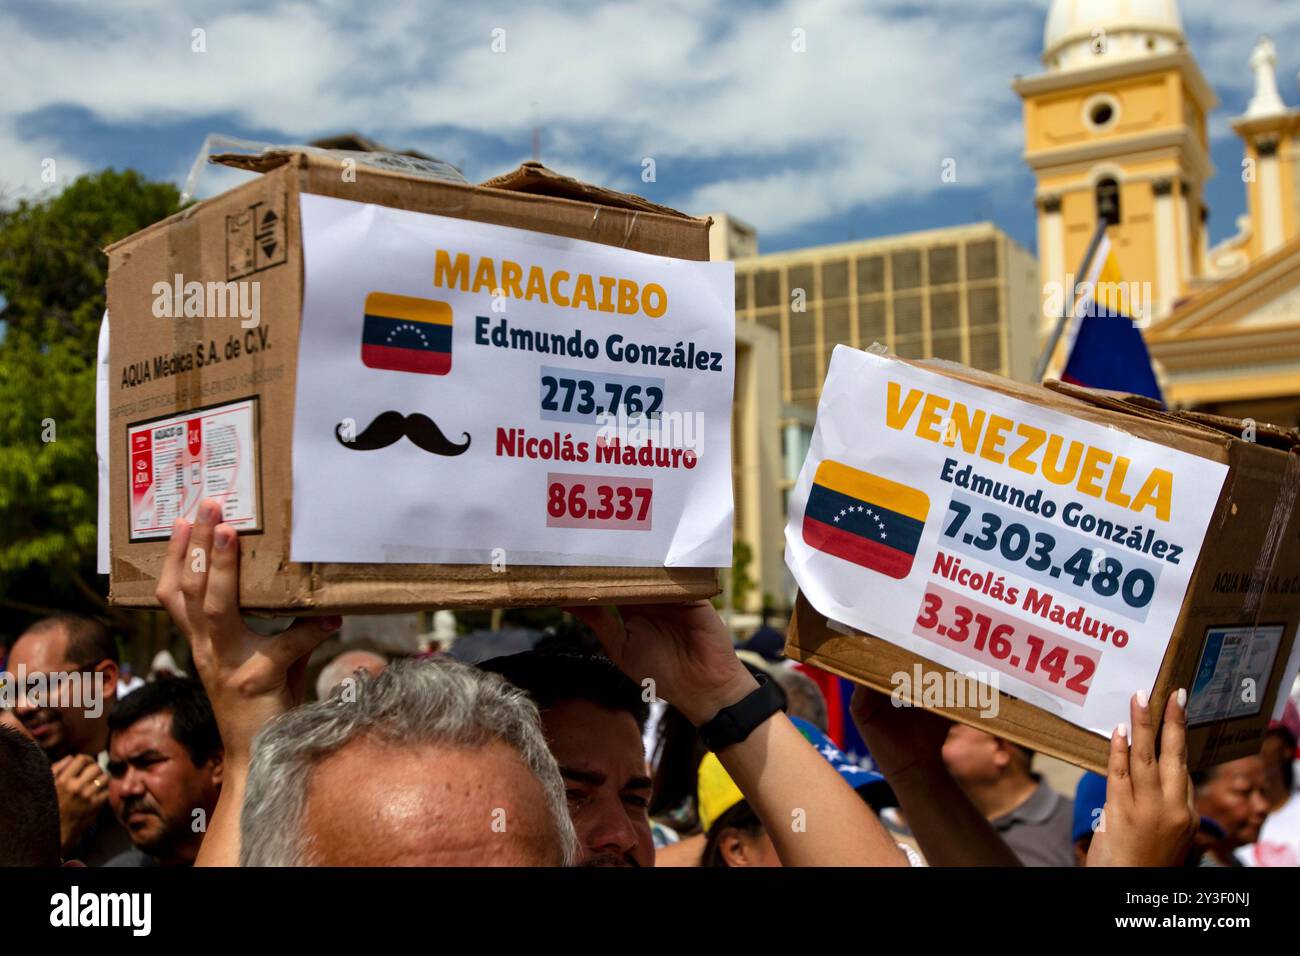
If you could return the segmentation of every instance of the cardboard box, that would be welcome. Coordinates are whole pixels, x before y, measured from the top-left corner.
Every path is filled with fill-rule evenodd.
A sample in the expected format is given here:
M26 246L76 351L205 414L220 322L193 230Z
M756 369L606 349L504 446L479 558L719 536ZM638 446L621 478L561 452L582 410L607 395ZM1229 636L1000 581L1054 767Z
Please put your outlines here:
M1193 413L1165 414L1143 399L1049 383L1047 387L1028 386L945 362L921 361L907 363L1230 466L1151 696L1154 713L1162 713L1168 695L1180 688L1194 689L1204 658L1217 652L1231 628L1253 628L1279 636L1276 651L1256 689L1257 713L1200 722L1189 712L1189 764L1194 770L1257 752L1276 704L1289 693L1294 672L1293 644L1300 621L1300 509L1294 508L1300 473L1297 433L1265 425ZM950 670L922 656L828 620L800 594L790 626L786 654L887 694L896 690L895 674L948 675ZM1109 740L1002 692L997 717L981 717L977 708L934 707L950 718L1104 774Z
M241 606L253 611L305 613L383 612L430 608L540 606L580 602L677 601L711 597L719 591L716 569L511 566L504 574L485 565L369 564L301 564L288 561L293 512L291 455L298 337L304 284L298 196L309 193L576 238L652 254L707 261L709 220L692 218L640 198L581 183L531 163L478 187L358 163L351 170L326 152L287 150L256 156L215 156L216 161L262 173L261 177L187 209L109 247L108 305L111 325L109 365L109 488L111 496L111 602L122 606L155 607L154 589L167 547L166 540L132 541L129 523L128 426L241 399L251 399L257 439L261 527L241 534ZM252 276L259 280L262 321L258 328L240 329L227 318L156 318L154 285L178 275L187 281L231 281ZM243 348L206 367L178 362L144 382L141 366L212 341L220 354L234 331Z

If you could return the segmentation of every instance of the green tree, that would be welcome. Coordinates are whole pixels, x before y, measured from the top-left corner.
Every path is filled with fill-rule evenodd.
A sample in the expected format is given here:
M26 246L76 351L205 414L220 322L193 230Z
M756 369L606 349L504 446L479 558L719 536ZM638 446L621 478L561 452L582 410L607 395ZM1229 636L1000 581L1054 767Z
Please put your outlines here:
M180 196L173 185L149 182L134 171L106 171L81 177L57 195L0 210L0 393L0 584L1 638L13 638L31 618L57 609L96 614L121 628L136 629L150 622L107 607L107 579L96 575L97 476L95 446L95 365L100 322L105 306L106 260L102 248L177 211Z
M752 547L742 540L735 540L733 544L733 567L731 579L731 598L733 609L747 610L749 594L756 588L757 583L751 575L749 570L753 559Z

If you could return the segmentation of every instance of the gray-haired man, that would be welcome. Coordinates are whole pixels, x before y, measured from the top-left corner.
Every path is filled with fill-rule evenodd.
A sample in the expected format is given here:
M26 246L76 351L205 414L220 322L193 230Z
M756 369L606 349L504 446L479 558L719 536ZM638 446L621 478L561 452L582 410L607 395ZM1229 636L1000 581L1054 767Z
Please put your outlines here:
M568 865L578 852L558 768L546 745L535 706L502 679L447 660L398 663L366 682L355 700L333 697L301 708L309 653L340 623L338 619L304 619L273 639L259 636L245 626L238 610L238 543L232 528L219 524L219 506L208 500L194 526L177 521L156 594L190 642L198 672L208 692L225 747L225 773L221 796L196 862L200 865L495 865ZM194 548L209 555L204 571L187 557Z
M255 740L241 822L241 865L350 866L405 865L552 865L570 862L577 850L559 771L542 735L536 709L520 691L462 664L437 659L397 663L365 682L352 702L337 696L299 708L275 720Z

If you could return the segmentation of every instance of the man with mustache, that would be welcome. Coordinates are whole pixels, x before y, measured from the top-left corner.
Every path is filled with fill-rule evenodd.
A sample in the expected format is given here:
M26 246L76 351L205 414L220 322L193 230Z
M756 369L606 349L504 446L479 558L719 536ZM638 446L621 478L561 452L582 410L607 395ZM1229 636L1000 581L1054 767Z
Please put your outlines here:
M202 686L194 679L163 676L139 689L121 701L110 719L109 761L109 801L118 819L128 832L135 847L110 861L107 866L187 866L193 864L220 792L223 767L223 749L212 710Z
M100 622L69 613L42 619L26 630L14 645L6 667L19 683L14 713L51 762L59 803L64 858L77 859L91 865L101 865L130 847L130 841L107 804L108 777L99 764L109 739L108 719L116 699L118 680L118 650L112 636ZM38 676L49 687L57 677L63 688L61 693L35 697L24 691ZM75 674L81 694L71 696L66 679Z

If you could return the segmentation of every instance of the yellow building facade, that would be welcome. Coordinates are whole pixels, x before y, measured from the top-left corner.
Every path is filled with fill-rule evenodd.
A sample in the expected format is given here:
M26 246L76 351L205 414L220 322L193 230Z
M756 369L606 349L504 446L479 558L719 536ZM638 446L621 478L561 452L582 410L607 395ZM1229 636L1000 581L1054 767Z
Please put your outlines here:
M1014 88L1023 100L1027 162L1036 175L1039 250L1044 300L1063 289L1069 299L1090 238L1104 218L1123 280L1140 283L1144 293L1134 306L1168 404L1288 425L1300 425L1300 110L1286 107L1275 78L1276 53L1266 36L1242 58L1254 72L1254 96L1231 126L1243 141L1242 178L1246 209L1237 234L1211 248L1208 241L1205 184L1216 173L1209 159L1208 116L1218 102L1187 44L1177 0L1053 0L1044 33L1043 74L1015 79ZM1045 308L1041 326L1046 333L1055 321Z
M1058 0L1049 13L1044 52L1047 73L1016 80L1014 86L1024 102L1026 160L1037 177L1038 243L1046 299L1057 289L1072 287L1067 279L1079 268L1100 217L1114 216L1109 235L1124 280L1150 282L1150 292L1136 308L1141 322L1166 314L1203 274L1206 248L1204 187L1214 172L1209 156L1207 117L1218 101L1186 46L1174 0ZM1055 321L1049 312L1042 317L1045 331Z

